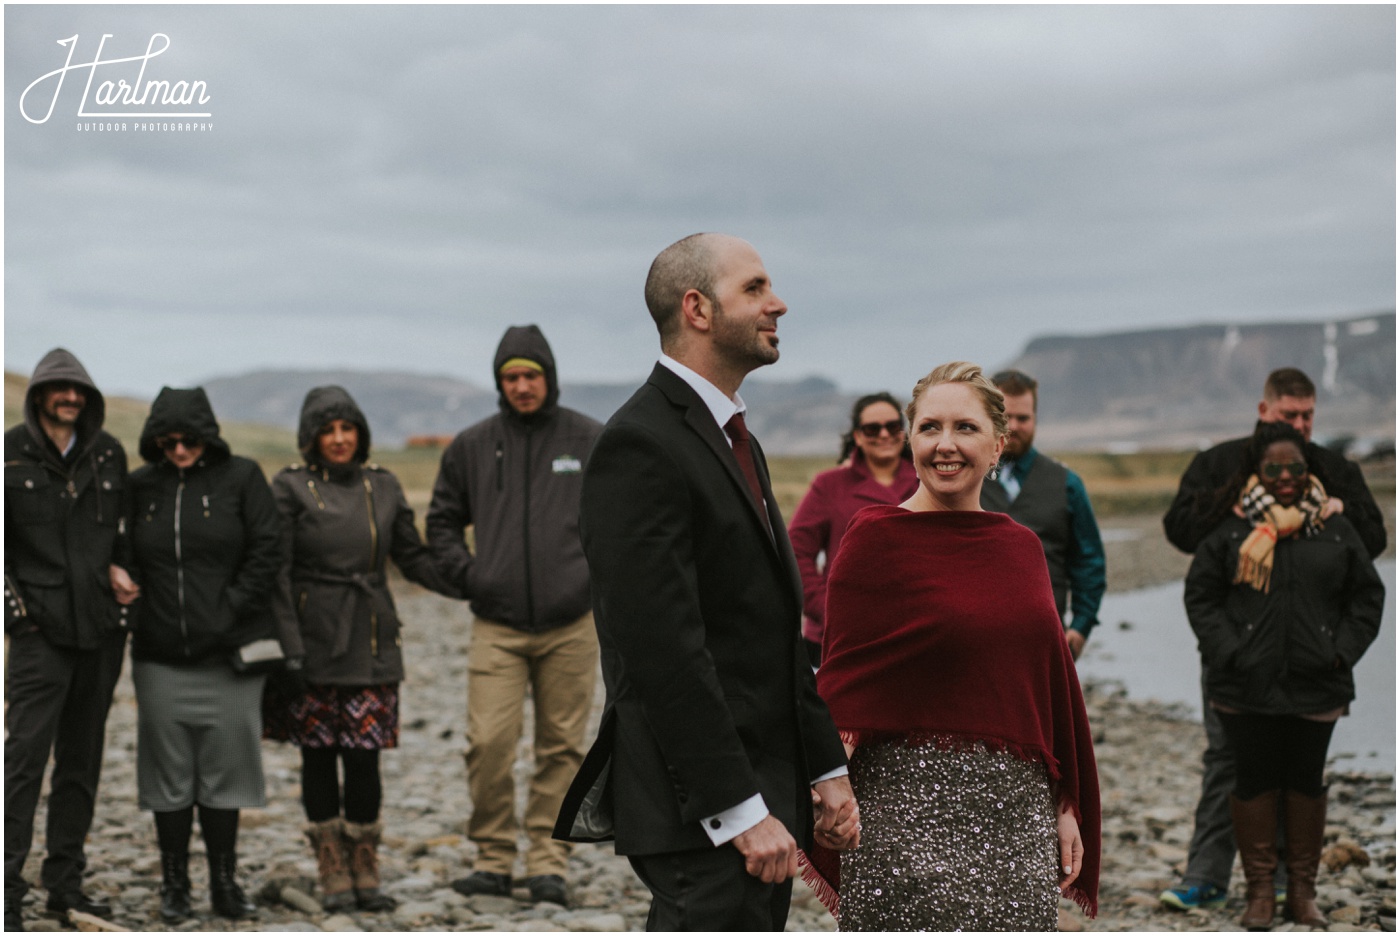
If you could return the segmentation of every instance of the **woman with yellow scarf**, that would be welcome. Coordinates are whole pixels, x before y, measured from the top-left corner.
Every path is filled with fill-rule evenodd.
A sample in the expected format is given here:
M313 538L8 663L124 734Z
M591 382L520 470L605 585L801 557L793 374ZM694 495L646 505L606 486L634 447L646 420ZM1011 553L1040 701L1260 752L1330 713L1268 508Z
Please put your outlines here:
M1268 930L1274 919L1277 824L1282 814L1288 882L1285 914L1301 926L1327 926L1315 902L1315 883L1325 822L1327 790L1322 777L1334 724L1355 697L1352 669L1379 632L1385 588L1358 535L1343 514L1329 512L1327 492L1306 461L1304 437L1285 423L1260 423L1236 478L1220 493L1216 507L1217 526L1198 549L1186 580L1185 605L1204 663L1209 704L1219 712L1237 770L1230 811L1246 881L1247 908L1240 924L1247 929Z

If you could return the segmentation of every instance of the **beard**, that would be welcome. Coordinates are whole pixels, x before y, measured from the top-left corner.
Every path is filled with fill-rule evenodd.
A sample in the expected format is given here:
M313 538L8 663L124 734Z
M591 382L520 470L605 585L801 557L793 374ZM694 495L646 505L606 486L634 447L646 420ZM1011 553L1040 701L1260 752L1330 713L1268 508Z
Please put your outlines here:
M711 298L714 314L714 341L716 346L724 350L732 361L748 365L750 370L775 363L780 355L777 346L777 336L773 335L770 341L767 333L759 333L758 328L765 320L759 319L746 321L727 315L718 299Z

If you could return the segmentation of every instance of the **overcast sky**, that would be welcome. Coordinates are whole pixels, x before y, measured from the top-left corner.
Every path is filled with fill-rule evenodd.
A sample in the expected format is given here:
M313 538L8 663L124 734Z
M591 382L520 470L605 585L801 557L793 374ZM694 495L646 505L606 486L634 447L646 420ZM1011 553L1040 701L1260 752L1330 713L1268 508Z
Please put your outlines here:
M907 390L931 366L956 357L1001 365L1039 333L1087 333L1206 322L1322 319L1395 306L1395 7L1377 6L510 7L5 6L5 367L25 372L54 344L75 350L105 391L138 394L261 367L403 369L460 376L485 385L498 336L511 323L538 322L554 346L563 380L640 381L657 355L656 335L640 297L647 266L660 248L695 230L724 230L752 241L791 311L781 324L782 361L762 377L829 376L849 390ZM204 81L208 96L201 119L213 129L189 132L84 131L79 113L133 110L97 103L101 81L136 83L140 62L77 69L33 83L64 65L73 35L72 66L92 62L104 32L103 60L143 55L158 32L169 48L146 63L143 80Z

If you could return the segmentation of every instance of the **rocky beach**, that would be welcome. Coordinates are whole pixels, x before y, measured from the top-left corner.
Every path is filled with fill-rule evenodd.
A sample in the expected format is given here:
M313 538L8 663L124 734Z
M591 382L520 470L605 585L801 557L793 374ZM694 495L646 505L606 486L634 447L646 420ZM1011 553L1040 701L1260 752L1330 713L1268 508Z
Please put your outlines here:
M571 860L572 906L530 905L522 889L513 897L460 897L448 884L470 871L473 849L463 833L470 805L463 762L469 613L465 607L399 581L396 590L402 616L408 673L402 692L402 746L383 755L385 846L381 852L387 892L400 901L395 912L325 915L316 900L314 858L302 835L298 751L284 744L264 743L267 808L244 811L240 835L240 880L261 906L257 919L233 924L210 914L202 847L196 834L191 863L196 917L177 927L181 931L626 931L644 927L649 895L626 863L606 846L579 846ZM1104 816L1103 870L1098 918L1090 920L1064 901L1063 930L1235 930L1244 903L1238 871L1225 909L1184 913L1162 909L1155 899L1184 866L1198 791L1203 732L1181 709L1128 698L1118 685L1089 683L1085 688L1099 764ZM1348 772L1339 760L1330 772L1331 802L1318 901L1337 931L1393 930L1395 909L1395 801L1392 775ZM129 675L124 675L111 711L104 773L89 848L89 892L113 903L115 925L132 930L167 930L158 917L159 861L152 819L137 809L135 794L135 704ZM1184 573L1186 561L1154 533L1155 519L1113 521L1130 533L1108 538L1113 591L1170 581ZM831 931L836 923L804 885L796 885L789 931ZM43 891L36 888L26 908L26 926L57 931L63 924L43 917ZM42 853L44 812L42 805L26 877L35 882ZM527 738L516 770L523 778L532 768ZM593 729L603 699L600 685Z

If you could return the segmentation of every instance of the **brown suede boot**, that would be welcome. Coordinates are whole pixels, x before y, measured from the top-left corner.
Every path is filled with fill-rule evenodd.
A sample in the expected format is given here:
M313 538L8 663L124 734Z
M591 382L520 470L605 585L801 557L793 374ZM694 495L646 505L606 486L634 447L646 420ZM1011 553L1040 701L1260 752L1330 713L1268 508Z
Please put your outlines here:
M1327 804L1327 792L1325 788L1317 797L1309 797L1295 791L1286 791L1284 795L1285 859L1288 878L1285 914L1295 923L1303 926L1324 928L1329 924L1316 903L1315 885L1322 846Z
M1268 930L1274 921L1275 897L1273 879L1278 861L1276 848L1277 820L1280 792L1273 789L1248 800L1240 800L1232 795L1230 799L1232 819L1236 841L1246 882L1247 906L1240 925L1247 930Z
M392 910L398 905L394 899L382 893L380 889L381 882L377 851L382 835L382 822L366 824L348 822L344 823L345 842L350 855L350 866L356 902L361 910L376 912Z
M318 880L323 908L332 912L354 907L355 899L352 889L352 880L348 869L347 852L343 840L344 823L339 816L319 823L311 823L305 828L305 832L316 854L318 866Z

